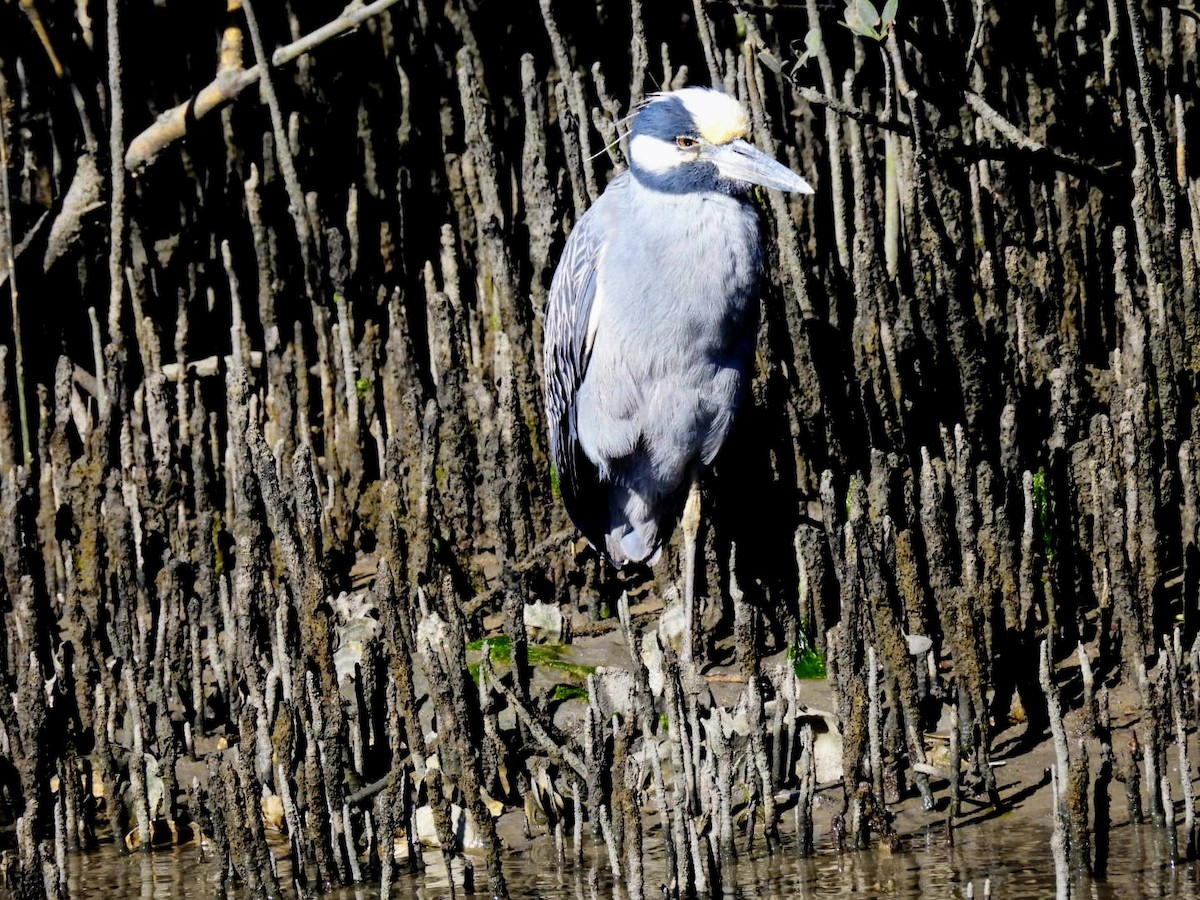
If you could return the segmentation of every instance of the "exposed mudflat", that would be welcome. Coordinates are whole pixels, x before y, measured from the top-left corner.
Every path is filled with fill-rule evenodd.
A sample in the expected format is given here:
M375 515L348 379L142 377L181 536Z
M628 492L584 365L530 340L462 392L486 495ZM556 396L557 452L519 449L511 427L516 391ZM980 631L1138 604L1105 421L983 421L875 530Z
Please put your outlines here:
M934 777L935 809L925 810L913 792L887 809L893 834L882 840L875 834L867 850L850 849L845 834L838 841L844 794L838 781L822 784L813 799L815 854L801 857L796 837L795 793L780 791L780 844L768 852L759 827L748 835L744 815L737 832L739 856L713 895L731 897L967 897L1041 898L1052 896L1058 887L1051 845L1053 805L1050 771L1056 761L1050 734L1030 738L1023 722L1005 726L994 736L992 760L1002 803L998 809L964 782L960 814L951 817L948 781ZM578 858L568 829L559 855L553 833L535 816L528 826L523 809L505 808L496 818L508 887L513 897L579 898L628 896L624 880L613 876L603 843L585 826ZM1073 872L1070 885L1076 897L1200 897L1200 864L1182 861L1166 827L1131 823L1124 784L1114 779L1107 791L1112 814L1107 849L1093 846L1094 859L1108 861L1102 878ZM208 898L219 888L218 870L207 839L145 853L118 853L110 842L94 853L68 855L66 863L72 897ZM619 625L578 621L576 627L593 633L580 635L554 661L565 665L534 664L530 693L550 696L558 685L580 681L577 667L595 668L599 674L630 668L630 657ZM393 886L396 896L427 898L464 895L463 861L452 862L453 887L441 853L427 845L422 873L408 873L402 861ZM667 877L665 845L651 788L645 799L643 853L647 896L656 897ZM1116 686L1110 696L1114 746L1128 746L1143 723L1134 693ZM746 684L734 665L708 665L703 673L714 701L732 711ZM812 710L833 711L835 700L828 680L802 680L799 699ZM571 698L556 704L554 721L564 733L574 735L581 726L587 702ZM288 840L279 829L268 829L267 835L281 883L289 884ZM631 619L635 631L656 628L662 605L652 600L633 605ZM931 766L945 762L945 735L937 732L924 736ZM331 891L331 899L377 897L378 889L362 886ZM468 848L477 890L486 894L482 854ZM1063 727L1074 748L1082 731L1081 712L1068 714ZM202 759L181 763L180 776L206 778L208 766ZM500 711L501 728L514 725L511 710ZM762 660L764 670L785 661L782 654ZM1069 687L1073 672L1065 665L1058 676Z

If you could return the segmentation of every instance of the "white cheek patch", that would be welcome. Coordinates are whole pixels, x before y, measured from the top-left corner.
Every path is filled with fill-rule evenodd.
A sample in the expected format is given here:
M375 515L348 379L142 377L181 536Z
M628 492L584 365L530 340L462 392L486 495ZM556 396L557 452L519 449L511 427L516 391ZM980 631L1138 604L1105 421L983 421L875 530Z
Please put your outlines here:
M675 144L649 135L639 134L634 137L630 144L631 161L639 167L653 173L665 173L677 167L684 161Z

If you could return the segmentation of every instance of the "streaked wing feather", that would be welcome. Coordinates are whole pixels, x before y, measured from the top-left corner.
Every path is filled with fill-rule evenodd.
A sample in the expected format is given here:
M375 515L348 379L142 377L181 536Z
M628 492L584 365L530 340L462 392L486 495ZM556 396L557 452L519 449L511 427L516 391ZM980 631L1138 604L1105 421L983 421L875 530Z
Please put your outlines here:
M622 180L616 179L591 209L580 220L570 235L552 282L546 316L544 357L546 369L547 408L552 451L564 504L575 523L591 541L603 547L602 535L607 525L608 507L606 491L599 481L595 467L582 451L578 439L576 399L587 371L591 350L588 331L597 289L597 271L604 238L605 217L601 205L614 202Z

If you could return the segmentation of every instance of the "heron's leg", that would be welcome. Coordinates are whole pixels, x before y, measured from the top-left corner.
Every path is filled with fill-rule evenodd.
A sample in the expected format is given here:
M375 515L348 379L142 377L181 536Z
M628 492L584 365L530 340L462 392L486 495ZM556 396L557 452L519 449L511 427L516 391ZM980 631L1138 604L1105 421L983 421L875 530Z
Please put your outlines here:
M684 542L684 606L685 630L682 651L682 659L689 662L702 653L700 642L699 612L695 600L695 582L697 559L697 538L701 517L701 500L699 484L699 478L695 477L692 481L681 519L681 526Z

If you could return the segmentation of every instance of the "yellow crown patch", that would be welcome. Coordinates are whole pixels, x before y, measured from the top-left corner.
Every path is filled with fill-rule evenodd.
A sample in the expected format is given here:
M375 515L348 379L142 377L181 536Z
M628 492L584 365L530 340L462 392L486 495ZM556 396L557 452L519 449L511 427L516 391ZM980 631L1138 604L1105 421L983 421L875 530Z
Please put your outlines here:
M700 133L704 140L713 144L725 144L739 138L744 138L749 134L750 126L749 118L744 110L736 109L737 115L725 119L699 123Z
M748 135L750 130L750 119L745 109L736 99L724 93L703 89L685 89L678 94L689 112L702 138L712 144L725 144Z

